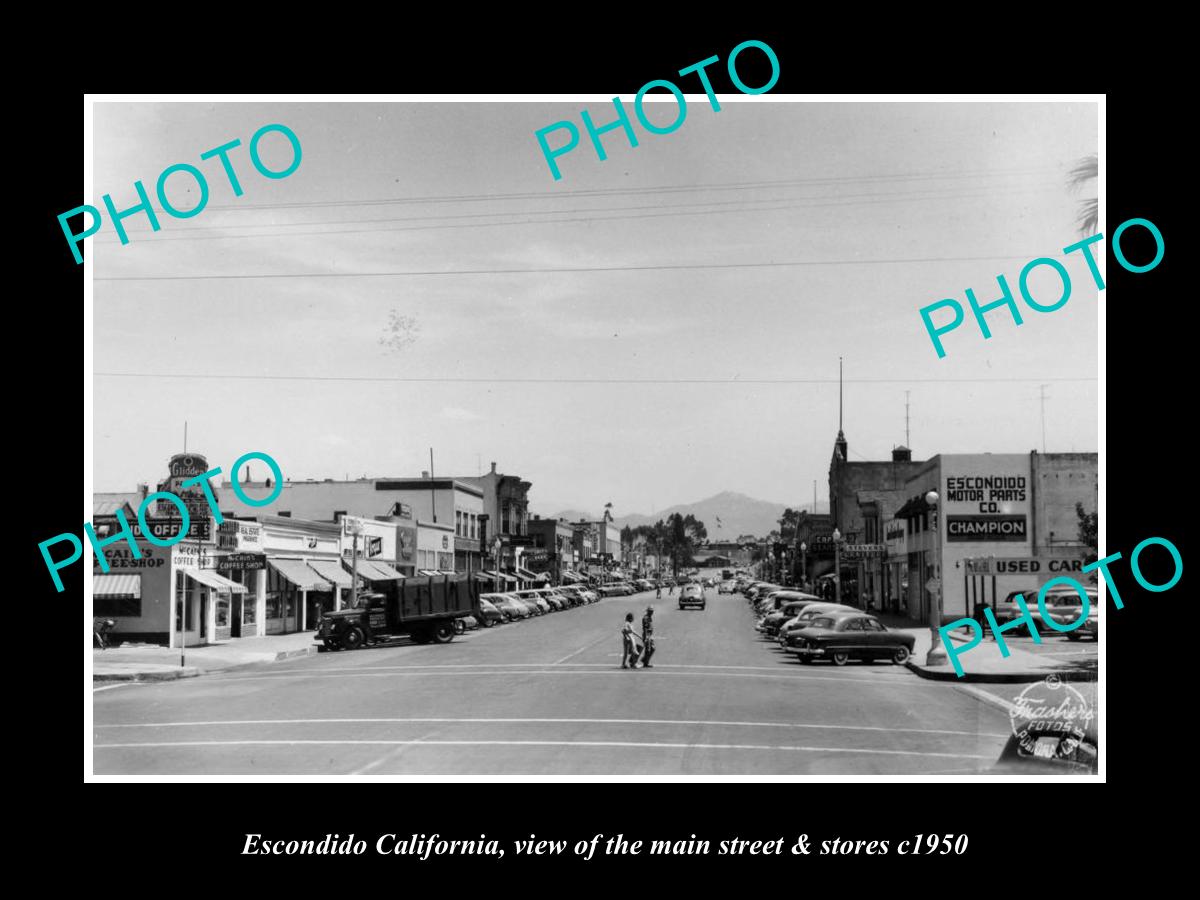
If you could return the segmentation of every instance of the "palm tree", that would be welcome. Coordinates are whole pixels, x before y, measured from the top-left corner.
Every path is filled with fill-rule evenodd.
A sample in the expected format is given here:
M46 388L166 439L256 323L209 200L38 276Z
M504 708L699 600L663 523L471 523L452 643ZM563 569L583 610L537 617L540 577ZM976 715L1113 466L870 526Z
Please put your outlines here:
M1071 190L1077 190L1083 185L1098 178L1098 156L1094 154L1083 159L1070 171L1068 183ZM1080 233L1085 237L1089 237L1095 234L1098 223L1098 198L1092 198L1081 202L1078 222Z

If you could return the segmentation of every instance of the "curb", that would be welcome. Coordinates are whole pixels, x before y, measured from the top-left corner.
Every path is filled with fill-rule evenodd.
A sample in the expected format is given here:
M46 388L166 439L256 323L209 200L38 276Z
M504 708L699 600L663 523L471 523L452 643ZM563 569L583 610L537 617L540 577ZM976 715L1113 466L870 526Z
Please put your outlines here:
M905 663L906 667L920 677L931 680L946 681L958 684L977 683L1020 683L1041 681L1049 675L1056 674L1057 670L1046 670L1038 672L1032 672L1025 670L1016 670L1011 672L991 673L966 672L960 677L951 669L945 672L935 671L914 663L911 658Z
M145 672L93 674L93 683L102 682L153 682L178 680L184 678L198 677L201 673L196 667L184 667L178 669L155 672Z
M1014 704L984 690L967 685L960 686L961 691L968 694L985 703L999 708L1011 717L1017 708Z
M315 644L310 646L288 651L282 651L276 654L275 661L279 661L287 659L305 656L314 655L318 652L318 648Z

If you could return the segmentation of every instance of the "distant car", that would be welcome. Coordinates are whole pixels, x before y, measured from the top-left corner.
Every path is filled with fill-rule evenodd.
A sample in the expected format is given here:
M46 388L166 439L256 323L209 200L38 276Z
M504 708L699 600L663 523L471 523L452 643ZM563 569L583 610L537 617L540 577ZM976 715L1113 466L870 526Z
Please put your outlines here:
M654 583L647 579L638 579L635 583L640 591L647 591L655 589Z
M816 617L810 627L794 632L788 639L788 650L797 654L803 664L816 659L828 659L836 665L843 666L852 658L867 660L889 659L896 664L903 664L911 655L915 641L915 635L897 631L890 631L873 616L850 612L839 616L833 613Z
M552 590L548 589L536 589L535 593L549 604L554 611L560 611L566 609L569 605L566 598Z
M697 607L703 611L706 607L706 601L702 587L695 584L687 584L682 589L680 593L678 604L680 610L693 607Z
M468 630L476 629L480 627L479 621L472 615L456 618L453 622L454 629L457 634L463 634Z
M769 637L778 634L783 624L798 616L809 606L822 602L817 598L785 599L776 610L768 613L760 623L759 630Z
M582 591L573 586L562 586L556 589L556 591L566 597L573 606L577 606L585 604L588 602L584 596Z
M736 583L730 580L724 580L718 586L718 594L730 594L734 592Z
M627 593L624 587L616 583L611 583L598 586L597 590L601 597L621 596L625 596Z

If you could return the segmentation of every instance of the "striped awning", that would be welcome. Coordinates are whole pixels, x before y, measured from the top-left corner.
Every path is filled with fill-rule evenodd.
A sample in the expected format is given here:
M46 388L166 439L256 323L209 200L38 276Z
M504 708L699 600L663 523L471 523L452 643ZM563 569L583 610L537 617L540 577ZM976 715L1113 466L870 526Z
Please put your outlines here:
M367 560L360 560L358 564L358 575L370 581L381 581L402 580L405 576L385 563Z
M305 590L328 590L328 583L302 561L297 559L268 559L268 564L288 581L298 588Z
M118 598L141 599L141 574L127 574L115 575L109 574L107 575L93 575L93 598Z
M519 579L511 575L503 573L499 573L493 570L488 570L483 573L493 580L498 578L508 583L513 584L517 583Z
M519 577L525 580L535 581L542 580L542 576L520 567L518 567L516 571Z
M188 577L199 583L218 590L236 593L247 593L247 588L243 585L228 579L210 570L184 568L183 570Z
M353 577L342 568L340 561L311 559L306 561L307 565L315 571L323 578L341 588L353 588Z

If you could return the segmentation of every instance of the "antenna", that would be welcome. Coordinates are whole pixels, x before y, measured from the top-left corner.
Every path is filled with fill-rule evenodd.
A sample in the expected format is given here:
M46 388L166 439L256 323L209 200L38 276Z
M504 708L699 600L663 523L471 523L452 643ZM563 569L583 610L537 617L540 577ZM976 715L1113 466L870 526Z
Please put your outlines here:
M184 425L184 429L183 452L186 453L187 449L188 424L186 419Z
M435 478L433 449L431 446L430 451L430 471L431 493L432 519L434 523L437 523L436 504L436 490L433 483Z
M1042 453L1046 454L1045 421L1045 411L1046 389L1049 385L1043 383L1040 387L1041 415L1042 441Z
M842 368L842 357L839 357L839 434L843 429L843 391Z
M906 398L905 407L905 432L906 436L905 441L905 446L911 449L910 431L909 400L910 394L911 392L906 390L905 393Z

